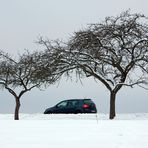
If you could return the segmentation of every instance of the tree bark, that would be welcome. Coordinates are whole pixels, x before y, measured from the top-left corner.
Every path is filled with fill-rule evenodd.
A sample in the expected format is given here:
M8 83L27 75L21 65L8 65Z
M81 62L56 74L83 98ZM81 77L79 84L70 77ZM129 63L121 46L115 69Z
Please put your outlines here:
M14 120L19 120L19 111L20 107L21 103L20 105L20 101L19 97L15 97L16 106L15 107L15 111Z
M116 115L115 109L115 105L116 93L113 91L111 91L110 96L110 112L109 119L114 119L114 118Z

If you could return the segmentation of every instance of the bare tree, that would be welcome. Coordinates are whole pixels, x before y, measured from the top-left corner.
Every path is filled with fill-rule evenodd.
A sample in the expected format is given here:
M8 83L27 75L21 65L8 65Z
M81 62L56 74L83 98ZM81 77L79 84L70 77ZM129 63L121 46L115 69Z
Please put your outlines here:
M69 55L69 50L67 50L67 44L59 40L53 40L45 39L42 37L40 37L37 42L40 46L44 47L44 49L42 55L42 65L44 65L44 69L45 67L43 74L42 73L43 78L42 80L48 84L48 75L50 79L50 75L51 66L52 64L52 74L55 78L60 79L62 75L67 75L65 76L70 77L70 73L74 70L76 69L77 65L75 65L72 61L72 60ZM42 67L41 65L40 67ZM48 70L49 68L50 70Z
M48 84L53 84L59 78L56 76L52 76L52 71L54 71L54 64L52 64L47 69L45 65L42 64L43 58L43 54L40 52L35 52L32 54L31 55L28 51L27 53L19 56L18 60L13 59L12 57L7 54L2 53L0 63L0 83L1 87L5 88L10 93L14 96L16 104L14 118L15 120L19 120L19 116L20 102L20 98L27 92L31 90L36 87L40 89L41 85L47 83L44 81L43 83L43 77L44 72L45 68L47 72L48 69L48 79ZM53 63L53 61L49 61L48 60L48 64L51 62Z
M128 11L122 13L116 17L107 17L103 22L89 25L86 29L78 31L72 36L68 43L68 46L65 52L69 53L69 62L71 61L77 68L78 72L88 77L91 76L103 83L110 92L110 114L109 118L112 119L114 118L116 114L115 109L115 105L116 95L120 89L124 86L129 86L133 87L134 85L138 85L142 87L146 88L146 84L148 84L148 24L146 23L147 19L143 14L132 14Z

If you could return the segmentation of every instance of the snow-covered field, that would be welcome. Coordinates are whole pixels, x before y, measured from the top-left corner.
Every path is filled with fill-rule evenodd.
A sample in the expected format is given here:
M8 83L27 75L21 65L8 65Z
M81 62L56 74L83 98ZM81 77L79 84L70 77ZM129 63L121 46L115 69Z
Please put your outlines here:
M93 114L89 115L90 114L66 115L53 115L31 114L20 114L20 121L13 121L13 114L0 114L0 148L148 148L148 114L144 114L118 114L116 120L108 120L108 115L102 114L97 115Z

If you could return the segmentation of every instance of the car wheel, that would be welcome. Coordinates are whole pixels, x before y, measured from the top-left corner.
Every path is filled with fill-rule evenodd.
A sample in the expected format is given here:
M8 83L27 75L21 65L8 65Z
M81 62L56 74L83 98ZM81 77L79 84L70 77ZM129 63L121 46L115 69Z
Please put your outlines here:
M75 113L75 114L82 113L80 110L76 110Z
M51 113L53 112L49 111L45 114L53 114Z

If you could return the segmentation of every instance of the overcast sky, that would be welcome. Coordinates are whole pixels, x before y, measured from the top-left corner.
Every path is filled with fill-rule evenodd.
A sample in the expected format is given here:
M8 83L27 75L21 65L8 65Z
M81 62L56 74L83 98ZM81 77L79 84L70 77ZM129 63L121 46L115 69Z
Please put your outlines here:
M14 56L18 53L22 53L24 49L33 50L40 50L40 47L35 44L35 42L39 36L47 37L50 39L60 39L67 40L71 36L73 32L83 28L87 26L87 24L94 23L101 21L108 16L115 16L126 10L131 9L131 12L136 13L142 13L148 16L148 10L147 8L148 4L148 0L0 0L0 49L6 51L10 53ZM98 82L95 82L92 78L83 80L83 85L82 85L74 80L72 81L67 81L63 78L59 85L54 85L43 91L40 91L36 89L24 95L21 100L21 107L20 112L27 113L42 113L44 109L51 106L55 104L59 101L64 99L77 98L92 98L96 104L99 112L108 113L109 109L109 93L103 85ZM130 88L122 88L117 96L116 105L117 113L136 112L148 112L148 91L136 87L132 89ZM14 98L10 94L5 91L0 91L0 113L14 113Z

